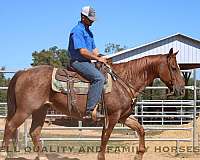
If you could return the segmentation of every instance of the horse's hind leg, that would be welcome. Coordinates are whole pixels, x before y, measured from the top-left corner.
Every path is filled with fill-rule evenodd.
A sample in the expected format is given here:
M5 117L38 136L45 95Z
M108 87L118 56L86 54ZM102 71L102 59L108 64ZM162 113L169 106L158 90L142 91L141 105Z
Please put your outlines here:
M5 149L9 146L10 140L15 134L17 129L25 120L26 119L28 118L30 114L24 112L19 110L17 110L15 114L11 119L6 121L5 129L4 134L3 143L2 145Z
M40 139L42 127L43 127L47 111L48 107L44 105L43 107L42 107L38 110L34 112L33 111L32 118L32 122L30 130L30 132L29 132L33 142L34 146L34 151L37 151L38 153L38 159L41 155L42 149L42 145Z
M135 160L142 160L144 152L145 152L145 134L143 126L133 117L129 116L124 122L126 126L127 126L134 130L138 133L139 137L139 147L137 153L136 157L135 155Z

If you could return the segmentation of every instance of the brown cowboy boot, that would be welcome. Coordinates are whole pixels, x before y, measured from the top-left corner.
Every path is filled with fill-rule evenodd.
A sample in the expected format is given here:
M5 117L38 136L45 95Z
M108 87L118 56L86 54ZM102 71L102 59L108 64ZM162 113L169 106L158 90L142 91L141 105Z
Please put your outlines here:
M87 111L85 115L84 114L83 119L91 119L92 117L92 111Z
M102 114L101 111L100 112L98 108L99 104L97 104L94 109L93 111L87 111L85 115L84 117L83 115L83 119L91 119L91 118L95 121L99 121L106 116Z
M101 110L99 110L99 104L97 104L94 109L92 113L92 119L95 121L99 121L103 118L105 118L105 114L104 116L101 112Z

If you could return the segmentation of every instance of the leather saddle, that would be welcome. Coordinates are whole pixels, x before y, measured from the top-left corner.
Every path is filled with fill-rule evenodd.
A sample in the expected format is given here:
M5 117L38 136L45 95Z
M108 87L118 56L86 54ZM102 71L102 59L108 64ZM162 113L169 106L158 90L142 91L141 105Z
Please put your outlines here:
M66 88L65 90L61 89L62 91L60 92L66 95L67 95L67 101L70 114L72 110L72 109L78 111L78 109L76 105L77 95L81 93L81 92L85 94L85 92L87 95L87 92L84 91L89 88L90 82L90 81L86 79L81 75L75 71L72 67L67 67L66 69L58 68L55 73L55 80L60 81L65 84L66 84ZM101 65L97 63L96 65L96 69L97 68L100 70L107 80L108 82L108 72L104 69L98 66ZM84 86L81 86L81 87L78 85L78 87L75 87L76 83L77 84L80 84ZM109 75L109 82L112 81L110 77ZM111 84L111 85L108 86L113 86L112 85L111 83L105 83L107 84ZM87 84L85 86L83 84ZM104 89L104 93L106 93L105 91ZM88 86L88 87L84 87L86 86ZM106 87L108 88L110 87ZM108 92L110 92L109 90ZM103 103L102 101L101 103Z
M55 79L59 81L66 82L72 81L76 82L80 81L82 82L89 83L89 81L79 74L71 67L68 66L67 69L59 68L57 70L55 75Z

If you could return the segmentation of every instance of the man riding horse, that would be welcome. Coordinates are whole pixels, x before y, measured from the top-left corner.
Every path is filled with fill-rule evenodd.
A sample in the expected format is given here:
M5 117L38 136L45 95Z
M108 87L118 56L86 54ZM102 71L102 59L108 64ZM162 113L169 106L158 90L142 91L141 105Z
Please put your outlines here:
M69 44L68 48L70 59L70 66L73 68L91 83L89 88L88 95L87 103L86 114L83 118L88 119L86 118L91 118L92 112L97 104L101 100L101 96L105 79L103 75L99 70L95 68L95 65L91 63L91 60L96 60L99 62L106 63L106 58L100 57L99 54L98 49L96 48L92 32L89 28L93 23L96 20L95 11L92 7L88 6L86 6L82 8L81 15L81 21L79 21L77 25L73 28L70 34L69 40ZM97 112L96 118L104 116L99 112Z
M167 54L160 54L148 56L122 63L116 64L111 64L112 72L117 75L117 79L112 81L112 85L111 90L104 98L105 105L107 110L107 126L103 126L101 137L100 151L98 153L97 160L105 160L106 147L113 129L118 122L124 124L133 130L137 132L139 139L139 144L137 153L134 159L142 160L145 150L145 132L143 127L132 114L135 109L135 103L132 102L134 98L145 89L145 87L153 83L154 79L160 78L173 94L179 96L184 94L184 88L185 82L181 74L176 58L178 51L174 53L172 47ZM16 142L17 134L17 129L30 115L32 119L30 133L34 146L34 151L38 151L38 158L47 156L43 154L43 147L40 140L41 132L49 106L53 106L57 110L66 115L70 116L79 120L83 120L83 116L86 109L86 95L76 95L77 107L79 113L75 110L71 110L70 104L67 103L71 101L66 94L53 90L52 85L52 76L55 69L54 67L46 65L42 65L25 70L18 71L12 78L10 81L7 94L7 113L2 149L9 149L10 139L13 138L13 142ZM83 7L81 14L81 22L71 31L69 43L69 49L71 60L71 66L88 79L91 83L87 103L87 117L95 106L100 101L103 86L105 79L103 75L95 68L91 62L92 59L96 60L100 62L106 63L106 58L98 57L98 53L94 43L93 35L89 29L95 19L95 11L90 7Z

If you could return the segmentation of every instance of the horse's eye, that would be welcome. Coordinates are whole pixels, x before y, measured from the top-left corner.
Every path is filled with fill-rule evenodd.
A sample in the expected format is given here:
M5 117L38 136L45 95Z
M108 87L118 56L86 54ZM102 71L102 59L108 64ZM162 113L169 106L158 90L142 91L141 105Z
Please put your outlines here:
M177 67L176 63L172 62L171 63L171 68L174 70L178 69L177 68Z
M173 69L174 71L178 69L176 67L172 67L172 71Z
M177 70L177 66L175 65L171 65L172 70L175 71Z

